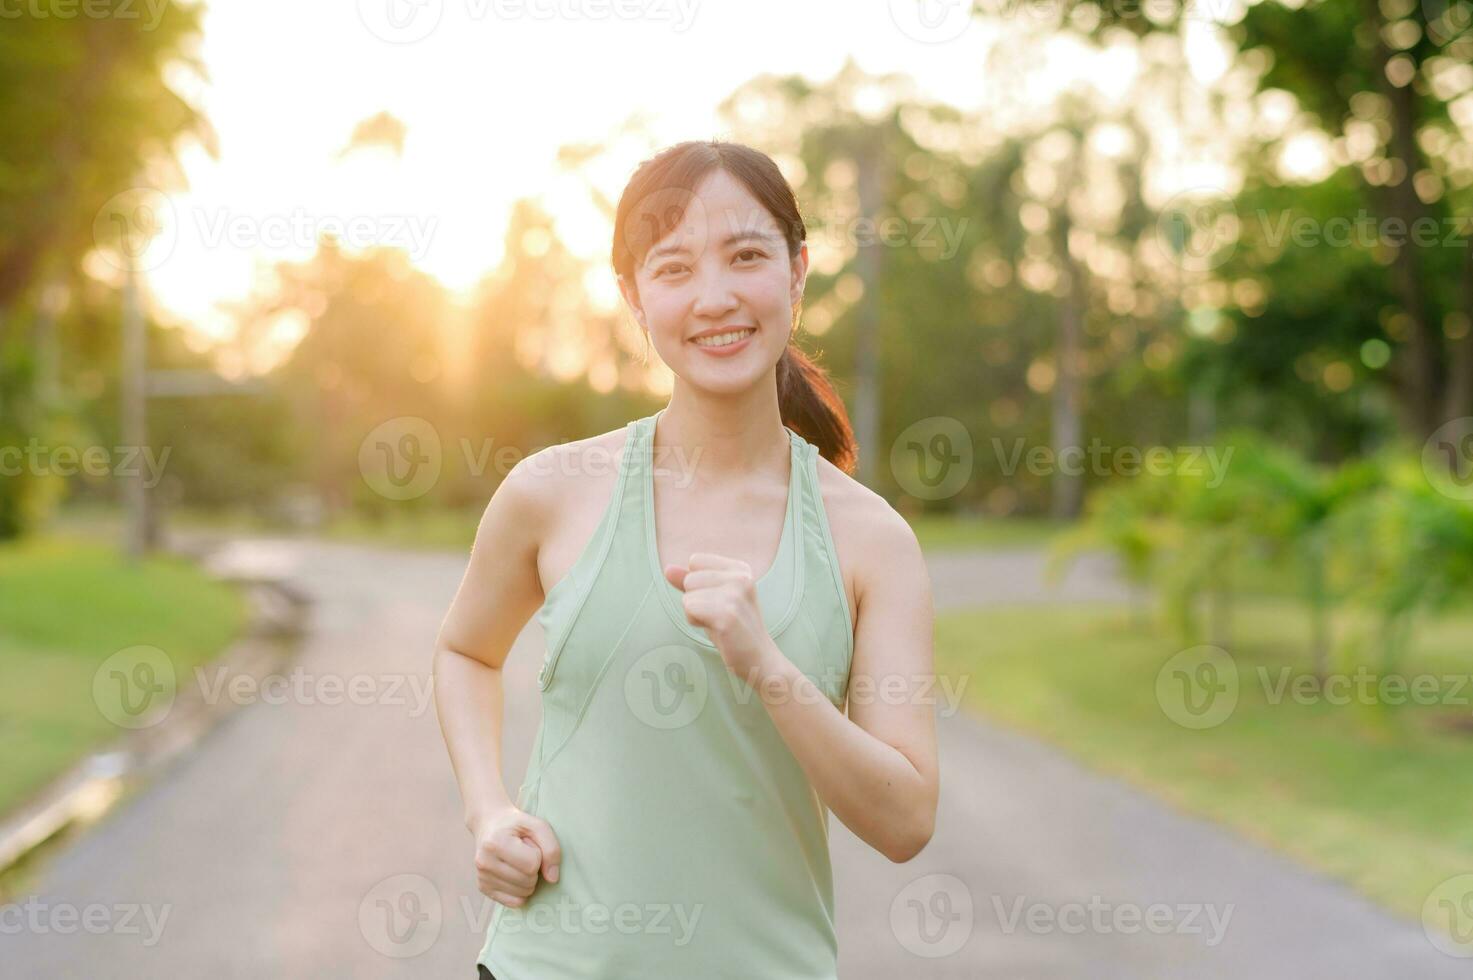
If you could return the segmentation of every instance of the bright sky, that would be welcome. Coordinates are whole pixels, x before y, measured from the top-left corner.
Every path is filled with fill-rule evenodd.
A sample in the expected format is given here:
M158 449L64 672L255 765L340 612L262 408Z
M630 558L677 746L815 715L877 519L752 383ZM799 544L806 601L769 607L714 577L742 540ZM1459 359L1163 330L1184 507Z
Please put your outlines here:
M829 79L850 56L867 72L902 72L914 77L920 95L974 109L987 101L982 64L997 29L975 19L945 20L967 5L929 0L930 26L917 20L915 0L803 0L341 0L332 4L291 0L209 0L202 53L209 81L183 93L202 108L220 135L220 160L190 148L183 160L190 188L172 197L167 256L145 255L149 287L166 316L192 323L204 336L226 336L232 323L216 304L246 297L259 273L275 262L309 257L319 231L343 225L348 242L396 245L454 290L466 290L497 262L509 207L519 196L545 197L569 246L586 255L604 255L606 228L579 188L555 177L555 154L564 143L605 141L630 115L644 115L660 144L723 135L714 107L747 79L768 72ZM403 157L376 150L338 157L358 122L386 110L408 126ZM612 195L644 152L633 146L606 191Z

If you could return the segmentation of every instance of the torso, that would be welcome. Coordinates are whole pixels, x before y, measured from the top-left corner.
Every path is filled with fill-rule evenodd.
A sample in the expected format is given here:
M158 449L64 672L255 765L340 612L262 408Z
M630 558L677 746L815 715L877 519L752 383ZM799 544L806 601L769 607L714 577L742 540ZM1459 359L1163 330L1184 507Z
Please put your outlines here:
M692 551L711 551L746 561L758 579L771 567L778 549L788 486L776 483L757 494L749 486L723 492L681 484L690 475L674 459L657 458L655 503L657 536L661 564L685 564ZM550 512L537 552L537 573L544 596L565 577L594 533L615 489L618 457L625 442L625 429L620 429L546 450L559 454L555 465L547 467L551 475ZM857 623L861 554L855 542L864 540L853 526L872 499L883 504L883 500L821 457L818 461L819 483L844 582L852 623ZM700 506L691 506L694 491L699 493ZM721 514L721 520L711 520L706 514Z

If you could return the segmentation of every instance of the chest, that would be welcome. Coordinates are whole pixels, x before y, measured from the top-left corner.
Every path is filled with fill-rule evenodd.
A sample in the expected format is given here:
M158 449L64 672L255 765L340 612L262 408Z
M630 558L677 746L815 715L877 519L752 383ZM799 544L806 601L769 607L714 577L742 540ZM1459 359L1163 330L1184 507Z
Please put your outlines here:
M788 504L786 488L758 489L713 489L681 487L678 479L656 479L653 503L655 547L662 568L665 564L687 565L694 552L710 552L747 562L755 578L761 578L774 566L782 539Z
M772 567L779 549L787 505L784 494L745 491L723 494L677 486L677 479L656 476L657 486L653 501L657 553L662 564L686 564L692 551L710 551L747 561L758 579ZM540 544L537 555L537 575L544 596L569 573L592 538L615 489L613 477L606 479L589 478L557 504L556 516ZM857 621L855 576L861 556L839 518L831 523L852 621Z

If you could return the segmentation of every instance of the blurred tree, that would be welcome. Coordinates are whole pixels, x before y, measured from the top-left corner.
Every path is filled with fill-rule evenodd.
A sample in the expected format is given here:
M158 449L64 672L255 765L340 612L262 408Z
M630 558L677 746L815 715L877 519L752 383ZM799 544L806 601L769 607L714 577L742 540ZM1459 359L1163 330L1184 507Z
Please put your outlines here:
M0 348L0 383L7 409L0 417L0 445L22 445L46 427L57 404L36 405L37 369L46 373L41 386L54 389L55 318L42 302L43 291L71 278L92 247L108 244L112 229L96 221L109 200L139 185L149 167L157 168L156 184L169 182L174 142L191 135L216 154L214 136L205 119L169 85L165 74L181 67L198 75L201 69L193 51L199 35L200 7L174 3L147 12L123 0L98 0L80 17L62 17L22 6L6 19L0 38L0 166ZM34 472L0 481L0 538L19 534L27 526L23 516L41 513L35 495L46 481Z
M572 254L560 239L552 219L538 203L523 199L514 206L504 237L503 260L480 284L469 315L470 430L477 440L494 440L494 448L511 447L519 458L549 444L580 438L621 426L631 415L644 414L663 368L640 343L638 329L629 329L618 313L595 304L587 284L589 277L614 275ZM495 487L482 486L477 492L478 498ZM500 466L496 475L503 477L508 466Z
M1445 0L1364 0L1358 4L1328 0L1289 3L1269 0L1246 7L1238 21L1223 25L1240 55L1252 55L1261 66L1258 93L1290 92L1334 143L1334 163L1354 175L1355 209L1338 216L1354 219L1362 206L1377 219L1373 241L1347 247L1368 249L1389 272L1385 280L1396 301L1387 315L1395 348L1390 369L1403 430L1420 441L1445 420L1473 414L1473 285L1473 229L1467 225L1473 209L1473 113L1469 101L1473 86L1473 6ZM1159 33L1177 34L1205 9L1199 4L1123 6L1078 0L1059 7L1062 20L1099 37L1121 29L1143 37ZM1284 145L1276 140L1259 159L1273 162ZM1433 230L1431 247L1411 236L1418 228ZM1268 165L1259 167L1259 178L1271 184L1278 180ZM1341 249L1320 261L1342 262Z
M7 137L0 145L0 268L0 310L10 309L36 283L48 265L77 263L94 244L94 221L108 199L138 185L147 166L170 165L175 141L185 135L197 138L215 155L215 137L204 117L172 88L165 76L169 70L203 71L194 51L199 39L201 7L189 4L168 4L159 9L156 23L145 23L137 6L124 0L90 2L86 17L64 18L19 8L0 34L0 129Z
M444 367L441 329L448 319L448 300L437 281L412 267L402 249L381 248L346 254L332 237L324 237L310 261L277 265L275 279L242 314L243 330L256 332L283 315L305 316L308 330L273 376L287 388L297 419L307 421L300 432L314 467L316 487L329 514L340 512L355 502L377 511L392 504L368 491L359 471L359 445L377 425L402 416L422 417L433 425L446 419L446 400L440 380Z

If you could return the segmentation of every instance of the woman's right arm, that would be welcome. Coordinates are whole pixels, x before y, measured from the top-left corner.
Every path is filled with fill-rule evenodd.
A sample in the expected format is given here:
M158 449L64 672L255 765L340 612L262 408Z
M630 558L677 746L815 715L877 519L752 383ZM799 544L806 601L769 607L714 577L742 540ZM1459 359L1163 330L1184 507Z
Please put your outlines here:
M543 599L536 561L548 507L547 467L532 466L530 456L514 466L494 492L479 523L468 566L437 637L433 663L433 693L439 721L463 801L465 822L477 841L477 865L483 892L509 905L530 894L539 869L553 881L561 852L548 824L517 809L503 785L500 762L503 709L503 666L513 643Z

